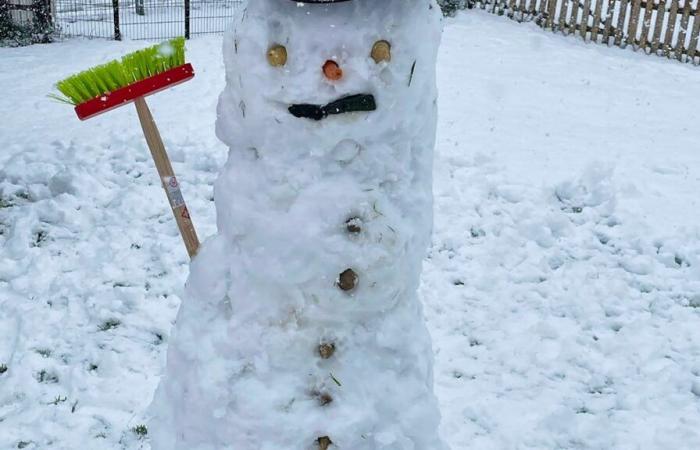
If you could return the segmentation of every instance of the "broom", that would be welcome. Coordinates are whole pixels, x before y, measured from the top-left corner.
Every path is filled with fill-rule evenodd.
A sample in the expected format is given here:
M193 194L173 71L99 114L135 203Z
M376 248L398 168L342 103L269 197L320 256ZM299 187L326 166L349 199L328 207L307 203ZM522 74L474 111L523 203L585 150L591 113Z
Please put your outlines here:
M82 121L134 101L145 138L156 166L189 256L193 257L198 250L199 242L188 210L157 127L145 100L147 96L189 80L194 77L194 70L190 63L185 63L184 38L178 38L126 55L120 60L113 61L76 74L57 83L56 87L64 96L50 95L54 99L74 105L76 113Z

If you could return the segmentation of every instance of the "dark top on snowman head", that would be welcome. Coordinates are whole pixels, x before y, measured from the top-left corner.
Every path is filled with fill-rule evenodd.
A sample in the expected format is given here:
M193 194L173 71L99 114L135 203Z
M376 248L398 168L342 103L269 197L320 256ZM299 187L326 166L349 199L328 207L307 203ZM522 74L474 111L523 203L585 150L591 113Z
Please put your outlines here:
M291 0L300 3L304 3L321 4L332 3L349 1L347 0Z

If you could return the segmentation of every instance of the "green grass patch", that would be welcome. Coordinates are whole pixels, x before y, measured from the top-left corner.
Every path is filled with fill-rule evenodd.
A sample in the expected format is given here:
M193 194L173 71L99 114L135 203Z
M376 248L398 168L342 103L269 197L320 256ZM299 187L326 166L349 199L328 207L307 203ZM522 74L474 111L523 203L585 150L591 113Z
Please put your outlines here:
M135 434L140 438L143 438L147 436L148 432L146 425L140 424L131 429L131 431Z
M50 97L62 102L74 105L80 104L136 82L185 64L185 38L179 37L162 43L127 55L122 58L81 72L58 82L56 86L63 96L51 94Z
M36 380L40 383L55 384L59 382L59 376L52 372L43 369L36 374Z
M36 351L35 352L45 358L47 358L51 356L52 352L50 349L44 348L38 348L34 350Z
M67 397L58 395L60 396L55 397L55 399L49 404L56 406L59 404L64 402L67 401Z
M116 328L121 325L121 321L117 319L108 319L102 323L99 327L100 331L108 331L113 329Z

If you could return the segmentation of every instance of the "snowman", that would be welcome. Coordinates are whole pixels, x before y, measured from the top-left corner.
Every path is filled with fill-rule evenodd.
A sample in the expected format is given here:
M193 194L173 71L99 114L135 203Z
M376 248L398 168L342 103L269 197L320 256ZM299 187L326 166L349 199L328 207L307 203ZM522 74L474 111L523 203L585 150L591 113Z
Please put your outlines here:
M436 54L441 32L441 15L435 0L254 0L239 12L225 40L226 86L218 105L217 136L230 147L229 158L215 186L218 233L206 242L193 262L185 296L170 341L165 372L153 402L150 432L153 450L441 450L447 448L438 435L440 416L433 391L431 342L416 292L432 226L432 163L436 124Z

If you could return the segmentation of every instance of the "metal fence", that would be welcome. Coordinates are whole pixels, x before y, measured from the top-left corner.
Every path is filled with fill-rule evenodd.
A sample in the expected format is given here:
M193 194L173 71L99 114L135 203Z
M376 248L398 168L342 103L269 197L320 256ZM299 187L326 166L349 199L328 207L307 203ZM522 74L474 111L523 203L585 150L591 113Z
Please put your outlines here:
M242 0L54 0L54 21L59 34L63 36L77 36L122 39L166 39L179 36L189 37L202 34L219 33L225 31L236 9L242 4Z

